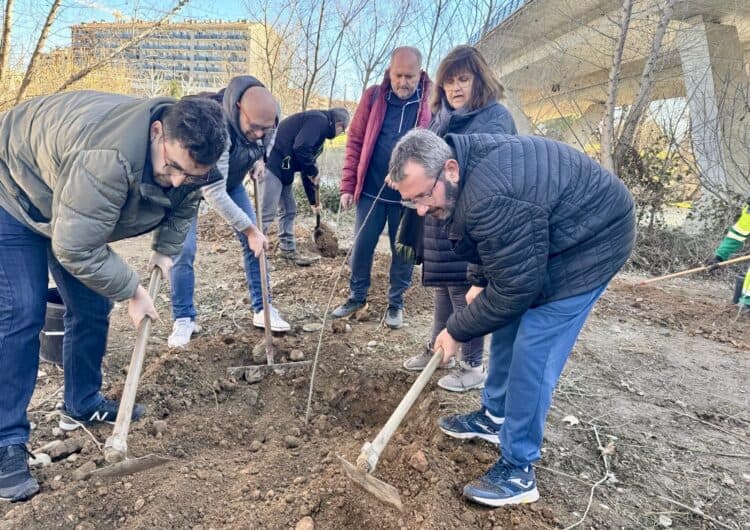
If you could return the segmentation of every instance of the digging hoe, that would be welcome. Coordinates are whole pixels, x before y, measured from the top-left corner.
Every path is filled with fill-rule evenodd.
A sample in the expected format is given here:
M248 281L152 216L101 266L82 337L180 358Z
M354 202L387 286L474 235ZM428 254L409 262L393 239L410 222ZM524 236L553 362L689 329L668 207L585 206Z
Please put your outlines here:
M440 363L442 356L442 350L438 350L433 354L432 358L408 391L384 426L372 442L365 442L354 466L342 457L337 455L347 475L361 487L381 501L396 507L399 511L403 511L403 506L398 490L394 487L372 476L382 452Z
M152 324L152 320L149 316L145 316L139 326L135 344L112 435L106 440L104 448L105 460L111 465L92 471L88 476L104 477L126 475L152 468L173 460L152 454L137 458L128 458L127 451L127 441L135 399L145 356L146 347ZM151 298L155 299L158 292L161 278L161 269L157 266L152 270L148 291Z

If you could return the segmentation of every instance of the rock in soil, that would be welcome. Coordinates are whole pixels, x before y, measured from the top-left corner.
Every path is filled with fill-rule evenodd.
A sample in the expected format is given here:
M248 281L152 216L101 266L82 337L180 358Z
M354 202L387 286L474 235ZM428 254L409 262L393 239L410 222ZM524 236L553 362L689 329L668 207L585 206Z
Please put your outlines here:
M293 361L301 361L305 359L305 355L304 354L301 350L295 349L290 352L290 360Z
M62 459L70 455L81 451L85 443L85 438L80 437L78 438L73 438L62 441L58 444L56 444L47 451L47 453L53 461Z
M30 457L28 462L30 467L45 467L51 464L52 461L50 456L44 453L38 453Z
M313 519L309 516L305 516L295 525L295 530L314 530L315 526Z
M302 443L301 439L298 438L294 436L290 436L288 435L284 437L284 441L287 448L295 448L299 447Z
M423 451L420 450L414 453L410 459L409 464L411 467L422 473L426 472L428 468L428 463L425 455Z

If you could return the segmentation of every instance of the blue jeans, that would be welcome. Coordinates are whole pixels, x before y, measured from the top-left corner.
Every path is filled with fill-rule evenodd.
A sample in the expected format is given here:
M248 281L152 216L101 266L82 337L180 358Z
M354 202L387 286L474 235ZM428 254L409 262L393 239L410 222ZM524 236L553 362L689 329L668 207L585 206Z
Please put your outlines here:
M552 395L570 353L591 309L607 286L603 285L586 293L548 303L528 310L518 319L492 333L491 340L488 374L481 402L492 415L505 418L500 434L500 446L503 457L515 465L523 467L540 459L545 421L551 404Z
M279 224L278 235L280 248L284 251L296 251L296 243L294 229L294 223L297 212L297 208L292 183L284 185L278 177L270 170L266 168L261 203L263 227L265 233L267 233L279 210Z
M197 216L193 221L185 239L182 250L174 262L170 283L173 319L190 317L193 321L197 315L194 303L194 288L195 282L194 263L197 247ZM250 297L254 313L263 310L260 264L250 248L245 234L235 231L235 235L242 247L244 268L249 289ZM241 184L228 191L230 198L246 213L253 223L257 222L253 207L246 191ZM270 303L270 280L269 282L269 305Z
M413 268L413 264L402 259L395 250L395 241L403 207L399 204L388 203L378 200L363 229L359 232L372 205L374 199L363 194L357 202L355 224L355 235L360 232L354 243L351 256L351 277L350 282L351 298L356 302L365 302L371 282L371 271L375 249L379 238L387 222L391 249L390 286L388 300L389 305L399 309L403 308L403 294L410 285Z
M0 207L0 447L27 442L29 434L29 422L25 414L35 386L39 359L39 334L44 325L49 270L55 281L66 308L64 316L63 360L64 376L64 400L66 409L74 415L85 414L97 407L103 398L100 392L102 379L101 362L106 350L111 302L84 285L64 269L52 254L49 239L32 231Z

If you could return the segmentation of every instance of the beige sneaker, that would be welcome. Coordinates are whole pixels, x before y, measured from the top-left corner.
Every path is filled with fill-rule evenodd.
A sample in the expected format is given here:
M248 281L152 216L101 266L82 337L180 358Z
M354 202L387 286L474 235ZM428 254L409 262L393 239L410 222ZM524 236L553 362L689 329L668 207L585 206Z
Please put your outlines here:
M426 367L433 355L432 349L426 347L423 352L407 359L403 364L404 368L409 371L421 371ZM440 368L451 369L455 367L456 363L455 359L451 358L445 366L439 366Z
M461 361L458 368L451 373L439 379L438 384L443 389L454 392L463 392L474 389L480 389L484 387L487 375L486 371L483 364L477 367L472 367L465 362Z

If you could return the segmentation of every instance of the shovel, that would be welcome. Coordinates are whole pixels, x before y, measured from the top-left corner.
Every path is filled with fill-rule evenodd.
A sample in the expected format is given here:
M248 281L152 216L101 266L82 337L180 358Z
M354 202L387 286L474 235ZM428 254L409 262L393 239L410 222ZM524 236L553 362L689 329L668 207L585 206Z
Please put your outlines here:
M382 452L440 363L442 356L442 350L438 350L433 354L432 358L408 391L384 426L372 442L365 442L354 466L342 457L337 455L342 464L345 473L356 483L379 500L395 507L403 513L403 507L398 490L391 485L372 476Z
M130 363L112 435L105 441L104 452L105 460L112 465L91 472L88 476L117 476L129 474L148 469L172 461L171 459L152 454L137 458L127 458L127 439L137 390L145 356L146 347L152 324L152 318L145 315L138 328L136 341ZM161 270L157 265L152 271L148 290L150 298L155 299L158 292L161 278Z
M313 233L313 241L318 249L324 257L336 257L338 253L338 242L334 231L326 224L321 222L320 210L316 214L316 224ZM320 208L319 185L315 187L315 197L316 205Z

